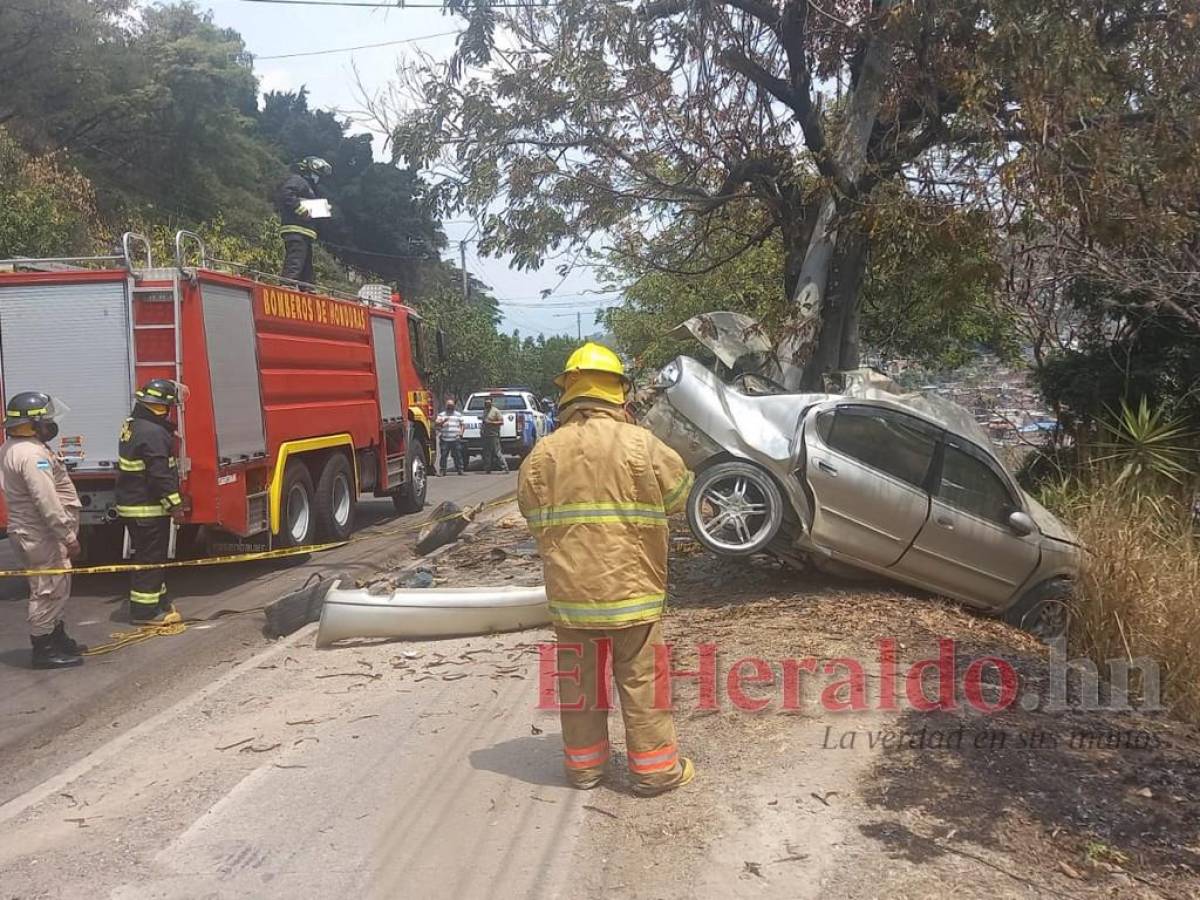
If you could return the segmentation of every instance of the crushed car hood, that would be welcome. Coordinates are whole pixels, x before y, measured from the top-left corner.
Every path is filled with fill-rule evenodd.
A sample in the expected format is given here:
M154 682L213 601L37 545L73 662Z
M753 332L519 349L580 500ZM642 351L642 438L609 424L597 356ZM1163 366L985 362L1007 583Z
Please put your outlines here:
M723 365L732 370L759 374L769 378L778 377L779 367L772 344L763 326L750 315L728 311L716 311L698 315L678 325L667 335L678 340L694 339L711 351ZM991 441L985 430L979 426L971 412L958 404L941 397L906 390L885 374L866 367L837 373L828 380L836 383L825 386L829 392L862 399L886 399L906 405L952 430L970 437L985 446L991 446Z
M718 360L731 370L770 375L778 369L772 345L763 328L757 321L748 315L726 311L699 314L679 325L667 335L678 340L693 338L715 354Z

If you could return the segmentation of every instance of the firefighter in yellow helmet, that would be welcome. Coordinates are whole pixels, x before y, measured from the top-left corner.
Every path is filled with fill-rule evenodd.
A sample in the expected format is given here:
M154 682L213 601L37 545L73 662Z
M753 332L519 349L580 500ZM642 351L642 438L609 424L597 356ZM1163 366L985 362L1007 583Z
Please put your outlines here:
M169 552L172 521L179 523L185 519L185 505L181 493L176 448L176 424L170 420L170 413L186 398L186 387L168 379L153 379L135 392L135 407L123 424L119 437L116 509L128 532L136 564L153 564L166 562ZM133 570L130 577L129 616L134 624L169 624L181 620L167 596L164 569Z
M627 421L622 407L631 384L617 355L607 348L590 341L572 354L556 383L562 391L558 430L539 441L519 471L518 504L538 542L543 561L546 592L558 642L558 668L561 673L578 669L579 677L559 679L565 769L571 785L585 790L603 780L609 755L607 704L608 686L599 667L610 660L625 724L627 761L637 794L651 796L686 784L695 776L692 761L680 756L671 711L655 707L655 646L663 643L661 620L666 600L669 514L682 508L693 480L681 457L646 430Z

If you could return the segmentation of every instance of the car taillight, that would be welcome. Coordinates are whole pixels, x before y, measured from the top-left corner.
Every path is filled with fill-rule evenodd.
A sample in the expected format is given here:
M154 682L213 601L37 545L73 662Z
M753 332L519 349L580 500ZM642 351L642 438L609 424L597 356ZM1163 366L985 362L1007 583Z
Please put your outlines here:
M519 432L523 431L525 423L525 417L523 413L517 413L516 418L517 425L517 429Z

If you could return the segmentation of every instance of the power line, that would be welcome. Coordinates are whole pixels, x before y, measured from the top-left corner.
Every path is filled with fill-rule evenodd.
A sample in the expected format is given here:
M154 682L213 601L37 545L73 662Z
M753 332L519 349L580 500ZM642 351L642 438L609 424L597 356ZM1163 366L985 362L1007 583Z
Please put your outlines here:
M286 59L324 55L385 47L411 43L441 37L459 35L460 30L390 41L367 44L349 47L271 55L255 55L254 60L259 61Z
M402 0L392 3L368 2L354 2L354 0L240 0L242 2L323 7L379 8L400 10L407 9L438 9L443 10L447 7L442 3L409 3ZM489 8L514 8L553 7L559 5L554 2L497 2L488 4Z

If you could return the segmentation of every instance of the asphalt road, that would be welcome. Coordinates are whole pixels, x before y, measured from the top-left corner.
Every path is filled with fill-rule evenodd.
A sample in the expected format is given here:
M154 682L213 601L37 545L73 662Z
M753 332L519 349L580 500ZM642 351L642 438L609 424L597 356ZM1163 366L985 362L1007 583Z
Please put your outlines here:
M374 571L380 564L409 557L413 534L384 534L402 524L418 524L439 501L450 499L462 505L495 499L515 489L515 475L472 474L431 479L426 512L401 518L394 513L390 500L365 499L359 504L356 540L347 546L308 557L177 571L168 575L172 599L186 619L203 619L178 637L157 638L112 654L89 658L81 668L39 672L30 669L24 580L10 579L0 582L0 804L83 757L115 732L130 729L266 647L261 612L226 615L255 609L302 585L313 572L345 571L352 575ZM76 578L67 618L73 638L92 645L105 643L112 633L126 629L123 576L97 575ZM7 541L0 541L0 567L15 566Z

